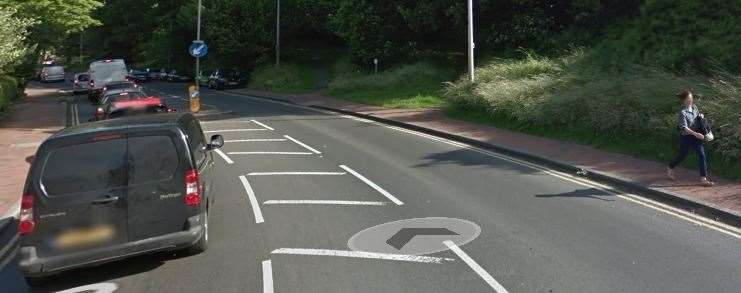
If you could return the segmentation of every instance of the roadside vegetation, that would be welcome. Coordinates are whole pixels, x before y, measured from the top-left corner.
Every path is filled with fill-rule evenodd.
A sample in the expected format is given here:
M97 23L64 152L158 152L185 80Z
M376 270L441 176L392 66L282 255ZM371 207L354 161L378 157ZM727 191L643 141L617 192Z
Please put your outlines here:
M287 64L281 64L278 68L273 65L267 65L259 67L253 71L248 87L253 89L283 93L300 93L314 91L314 76L311 68L303 65Z
M454 76L453 71L442 69L429 63L417 63L401 66L374 74L355 71L346 71L337 74L329 84L328 95L360 103L393 108L412 108L439 107L445 104L440 90L442 83Z
M541 57L526 53L522 59L493 59L476 69L477 79L473 84L465 77L445 86L444 93L451 106L447 113L453 117L537 135L591 145L600 148L664 162L668 162L676 152L676 113L679 109L678 102L674 95L682 89L695 89L699 96L698 106L714 122L717 140L710 144L711 170L717 174L741 179L741 130L740 126L741 116L741 78L719 69L710 76L687 73L680 75L659 68L628 64L617 70L602 67L593 58L599 58L578 49L560 58ZM697 162L688 162L693 167Z

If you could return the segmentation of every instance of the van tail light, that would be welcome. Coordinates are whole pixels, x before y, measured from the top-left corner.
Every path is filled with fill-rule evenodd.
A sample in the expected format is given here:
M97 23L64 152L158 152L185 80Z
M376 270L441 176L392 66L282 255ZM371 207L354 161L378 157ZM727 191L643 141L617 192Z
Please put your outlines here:
M186 172L184 177L185 187L185 194L184 201L187 206L200 206L200 196L201 190L198 181L198 174L195 169L191 169Z
M104 109L102 107L98 107L96 110L95 116L99 118L103 116L104 112Z
M31 234L34 230L35 226L33 208L34 198L32 195L24 194L21 199L20 220L18 226L18 231L20 235L27 235Z
M95 83L94 80L91 79L89 82L89 84L91 88L94 87Z

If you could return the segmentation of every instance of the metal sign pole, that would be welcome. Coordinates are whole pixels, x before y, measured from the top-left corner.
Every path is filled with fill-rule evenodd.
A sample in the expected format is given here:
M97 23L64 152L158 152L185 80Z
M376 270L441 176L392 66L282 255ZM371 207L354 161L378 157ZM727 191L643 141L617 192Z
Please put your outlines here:
M473 10L473 0L468 0L468 58L468 62L470 81L474 82L475 78L474 73L474 45L475 47L474 40L474 33Z
M277 5L276 10L277 8L276 21L276 49L275 47L276 53L276 67L280 67L280 17L281 5L280 0L277 0Z

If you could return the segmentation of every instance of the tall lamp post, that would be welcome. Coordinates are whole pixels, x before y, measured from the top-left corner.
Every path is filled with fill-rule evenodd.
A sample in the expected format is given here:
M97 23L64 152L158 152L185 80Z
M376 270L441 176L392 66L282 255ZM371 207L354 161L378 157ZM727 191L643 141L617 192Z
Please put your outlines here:
M276 15L276 43L275 47L276 57L276 67L280 67L280 25L281 1L277 0Z
M474 0L468 0L468 66L470 81L474 82L475 78L474 73L474 50L475 46L474 41L474 26L473 3Z
M197 30L196 39L197 41L201 41L201 11L202 7L201 2L203 0L198 0L197 7ZM196 91L199 91L200 87L200 57L196 57L196 62L195 83Z

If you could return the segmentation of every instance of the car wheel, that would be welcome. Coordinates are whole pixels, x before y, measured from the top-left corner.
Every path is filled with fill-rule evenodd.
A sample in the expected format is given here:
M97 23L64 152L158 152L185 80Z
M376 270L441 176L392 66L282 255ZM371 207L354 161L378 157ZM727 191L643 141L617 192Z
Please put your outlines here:
M188 248L188 254L198 254L206 251L208 245L209 229L209 222L208 218L209 218L208 208L204 214L203 227L203 233L201 237L198 241Z

